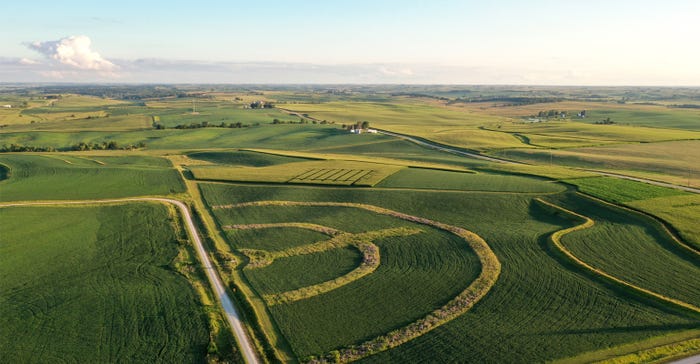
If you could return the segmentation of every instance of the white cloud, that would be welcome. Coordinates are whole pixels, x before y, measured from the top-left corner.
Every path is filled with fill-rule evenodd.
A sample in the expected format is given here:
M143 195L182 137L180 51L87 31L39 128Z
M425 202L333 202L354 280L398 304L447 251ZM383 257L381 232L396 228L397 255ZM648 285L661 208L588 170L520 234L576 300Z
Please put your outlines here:
M36 65L41 63L38 61L26 58L21 58L18 62L19 64L24 65Z
M107 73L114 72L118 67L113 63L105 59L98 53L91 49L91 41L89 37L83 35L66 37L58 40L39 42L35 42L28 44L29 48L42 54L54 61L74 69Z

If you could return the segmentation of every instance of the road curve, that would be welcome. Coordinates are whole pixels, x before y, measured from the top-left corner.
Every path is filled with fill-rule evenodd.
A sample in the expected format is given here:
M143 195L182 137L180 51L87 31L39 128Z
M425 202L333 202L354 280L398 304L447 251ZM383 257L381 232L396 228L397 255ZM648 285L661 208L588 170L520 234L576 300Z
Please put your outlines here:
M172 199L162 198L153 198L146 197L142 198L132 198L97 200L70 201L33 202L11 203L1 203L0 207L55 205L78 204L99 204L129 202L142 202L147 201L158 202L175 205L180 211L185 221L189 234L195 245L200 260L206 273L208 279L224 311L225 316L239 345L243 357L246 363L251 364L258 364L259 361L254 348L247 335L244 328L238 312L233 304L233 302L227 293L225 287L211 262L207 254L187 206L180 201Z
M403 139L428 148L448 153L455 154L477 159L500 163L511 164L523 164L518 162L482 155L474 152L470 152L431 142L408 135L377 129L378 133Z
M699 364L700 362L700 354L672 361L669 362L669 364Z

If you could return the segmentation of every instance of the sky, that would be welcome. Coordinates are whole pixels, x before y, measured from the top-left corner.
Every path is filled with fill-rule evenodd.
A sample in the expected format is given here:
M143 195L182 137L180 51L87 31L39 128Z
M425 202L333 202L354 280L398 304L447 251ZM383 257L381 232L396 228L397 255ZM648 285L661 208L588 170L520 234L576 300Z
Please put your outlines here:
M34 1L5 2L0 13L0 82L203 83L268 83L499 84L568 85L635 85L700 86L700 0L633 1L623 0L492 0L437 0L427 1L409 0L207 1Z

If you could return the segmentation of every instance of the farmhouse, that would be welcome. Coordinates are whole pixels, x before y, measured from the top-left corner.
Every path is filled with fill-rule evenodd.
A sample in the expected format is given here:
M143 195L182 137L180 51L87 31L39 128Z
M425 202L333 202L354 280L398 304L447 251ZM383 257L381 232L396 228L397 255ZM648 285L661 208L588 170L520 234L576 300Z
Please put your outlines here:
M3 108L12 108L12 105L6 104L7 105L3 105Z

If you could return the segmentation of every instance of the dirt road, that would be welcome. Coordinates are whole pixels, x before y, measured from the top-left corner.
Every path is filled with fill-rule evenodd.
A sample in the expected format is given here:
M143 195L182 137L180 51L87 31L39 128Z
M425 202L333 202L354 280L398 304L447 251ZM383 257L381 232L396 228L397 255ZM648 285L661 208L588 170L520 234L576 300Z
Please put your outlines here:
M245 361L250 364L258 364L259 362L254 347L249 339L241 321L240 316L233 303L226 291L225 287L212 264L204 247L202 241L186 205L178 200L162 198L131 198L99 200L69 201L33 202L11 203L1 203L0 207L62 205L83 205L149 201L175 205L180 211L186 224L188 233L195 245L200 261L202 264L212 288L224 311L225 316L231 327L233 333L238 343Z

